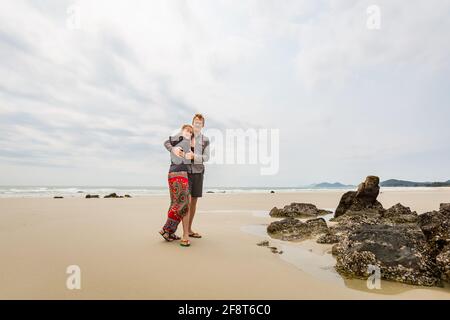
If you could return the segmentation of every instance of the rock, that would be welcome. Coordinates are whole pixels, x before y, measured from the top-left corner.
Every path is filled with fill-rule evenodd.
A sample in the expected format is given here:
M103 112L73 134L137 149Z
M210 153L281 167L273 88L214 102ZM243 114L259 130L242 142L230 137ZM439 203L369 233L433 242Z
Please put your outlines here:
M332 248L332 252L337 258L336 268L341 274L364 278L368 276L367 266L374 263L381 268L382 277L385 279L426 286L439 285L442 280L448 281L446 263L447 255L443 248L450 244L450 216L437 211L430 212L419 215L401 204L397 204L386 210L380 211L370 209L358 211L349 211L338 217L330 220L337 223L330 227L327 233L318 238L317 243L331 243L337 240L337 244Z
M439 271L430 254L429 247L425 237L420 228L416 225L393 225L382 224L380 225L363 225L351 232L340 242L333 247L332 251L337 260L336 269L340 274L360 278L367 278L369 275L369 265L379 266L381 273L383 279L396 281L409 284L428 286L432 286L439 285L441 281Z
M441 203L440 205L440 209L439 211L444 214L450 215L450 203Z
M271 194L275 193L275 191L271 190L270 192Z
M130 195L126 194L123 196L126 198L132 198Z
M386 210L377 199L380 192L378 177L368 176L365 181L358 186L358 190L345 193L342 197L334 216L330 221L334 222L329 228L324 219L313 219L303 222L296 218L310 215L317 216L316 207L309 204L298 204L294 203L281 209L273 208L270 214L273 217L286 217L285 219L271 223L267 229L270 236L284 240L302 240L318 235L317 243L333 244L332 253L336 258L336 270L341 274L349 277L366 278L372 274L373 269L369 268L370 265L379 267L383 279L416 285L429 286L440 286L444 280L450 282L450 203L442 203L439 210L420 214L399 203Z
M345 215L342 215L336 218L329 219L331 220L329 221L338 222L337 226L333 226L333 230L348 231L353 230L361 225L370 224L370 225L377 224L381 223L382 215L376 211L369 210L367 211L347 211Z
M418 224L425 236L429 244L432 256L435 257L435 260L440 270L442 279L450 283L450 266L449 262L450 252L450 215L447 214L445 206L443 211L441 206L440 212L436 211L429 212L419 215Z
M421 229L429 241L440 242L441 246L442 247L450 242L450 217L437 211L432 211L419 215L418 222Z
M265 241L262 241L256 244L259 246L269 246L269 241L267 240L263 240Z
M205 193L211 193L211 194L215 192L213 191L208 191Z
M436 262L441 272L441 276L442 280L449 282L450 282L450 245L447 245L436 258Z
M416 212L411 211L411 209L402 205L399 203L384 211L382 214L382 217L385 223L389 223L388 222L396 224L407 223L416 223L418 220L418 216Z
M343 215L330 219L331 221L340 223L334 228L340 230L347 231L355 229L355 227L366 224L374 225L375 224L390 224L415 223L418 221L418 215L414 210L414 212L408 207L403 206L403 205L399 203L386 210L378 210L371 208L365 210L357 211L349 210Z
M329 231L328 232L322 235L318 238L316 242L322 244L331 244L338 243L340 238L339 237L339 236Z
M269 247L269 249L270 249L272 253L279 253L278 249L275 247Z
M357 191L351 191L347 192L343 195L337 208L334 217L338 217L344 214L348 211L366 211L371 210L377 212L383 212L384 210L382 205L377 200L379 193L380 188L379 185L379 178L375 176L368 176L365 181L359 185Z
M89 199L92 198L99 198L99 195L93 195L87 194L85 198Z
M54 199L62 199L65 197L61 196L54 196Z
M358 186L356 197L358 199L365 203L371 203L375 202L379 194L380 189L379 184L380 180L379 177L375 176L367 176L365 181Z
M450 216L437 211L432 211L419 215L418 224L434 251L437 256L445 246L450 244Z
M112 193L108 195L103 196L105 197L103 198L119 198L119 197L116 193Z
M303 222L295 218L290 217L279 221L272 222L267 228L267 230L270 236L275 238L279 238L283 240L304 240L311 237L327 232L328 228L326 222L323 218L312 219L305 222Z
M279 209L275 207L270 211L270 217L284 217L305 218L314 218L321 215L331 214L333 212L325 210L319 209L314 205L307 203L291 203L290 205L286 205L283 209Z

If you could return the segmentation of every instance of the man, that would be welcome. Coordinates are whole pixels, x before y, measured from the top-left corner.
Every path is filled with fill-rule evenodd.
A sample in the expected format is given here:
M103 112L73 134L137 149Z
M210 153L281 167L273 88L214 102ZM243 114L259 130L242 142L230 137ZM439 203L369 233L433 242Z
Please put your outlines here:
M201 238L202 236L198 233L193 231L192 225L196 210L197 201L199 197L202 197L204 175L205 169L204 162L208 161L210 156L210 142L208 138L202 134L202 130L205 124L205 119L202 114L195 114L192 121L192 125L194 129L194 137L191 146L194 149L191 160L191 164L188 164L188 176L190 193L191 197L190 201L189 218L189 236L195 238ZM182 152L181 148L173 147L168 139L164 145L168 151L173 153L180 157Z

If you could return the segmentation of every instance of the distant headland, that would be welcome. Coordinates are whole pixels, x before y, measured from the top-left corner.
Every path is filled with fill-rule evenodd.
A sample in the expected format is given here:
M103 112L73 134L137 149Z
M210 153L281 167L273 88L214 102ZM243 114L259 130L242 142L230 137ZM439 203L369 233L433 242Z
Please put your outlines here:
M390 179L385 181L384 181L379 184L383 187L450 187L450 180L443 182L417 182L404 180Z

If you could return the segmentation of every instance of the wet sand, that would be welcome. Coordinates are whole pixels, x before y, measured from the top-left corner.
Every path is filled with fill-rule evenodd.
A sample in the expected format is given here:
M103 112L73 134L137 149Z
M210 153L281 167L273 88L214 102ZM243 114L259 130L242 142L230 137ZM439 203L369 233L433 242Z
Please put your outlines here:
M450 299L449 288L422 288L383 281L381 290L368 290L365 281L344 279L327 267L330 262L329 247L309 241L302 243L286 243L270 239L271 243L285 251L280 255L256 244L267 236L260 232L272 219L265 214L274 206L283 206L291 202L311 202L322 208L335 208L344 191L307 191L295 193L257 194L207 194L199 202L195 229L204 235L204 239L192 239L192 247L184 248L175 243L166 243L157 232L164 222L169 196L152 196L127 199L88 199L78 198L56 199L32 198L0 199L0 299L255 299ZM379 198L385 207L401 202L420 213L438 208L441 202L450 202L450 188L403 191L383 190ZM81 269L81 290L68 290L66 268L70 265L78 265Z

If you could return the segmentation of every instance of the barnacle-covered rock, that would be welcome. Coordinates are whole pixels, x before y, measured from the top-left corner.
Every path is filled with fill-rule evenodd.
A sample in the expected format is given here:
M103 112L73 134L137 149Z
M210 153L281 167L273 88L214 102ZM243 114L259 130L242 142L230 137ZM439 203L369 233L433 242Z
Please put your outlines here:
M274 207L270 212L271 217L283 217L306 218L313 218L317 217L321 215L331 214L332 212L327 210L319 209L314 205L309 203L291 203L290 205L286 205L281 209Z
M303 222L298 219L294 218L286 218L281 220L270 223L267 229L268 234L273 238L277 238L283 240L304 240L323 233L327 232L328 228L326 222L323 218L311 219Z
M379 182L379 178L375 176L368 176L365 181L360 184L357 191L349 191L343 195L337 208L334 215L335 218L345 214L348 211L367 211L382 212L384 211L383 207L380 202L376 201L380 191Z
M381 272L382 279L396 281L410 284L428 286L440 285L441 281L439 269L433 261L431 254L430 256L429 246L423 233L417 226L411 225L397 225L395 226L383 224L381 225L363 225L351 232L340 242L334 246L332 251L337 260L336 270L343 275L359 278L365 278L369 275L370 265L379 267Z

